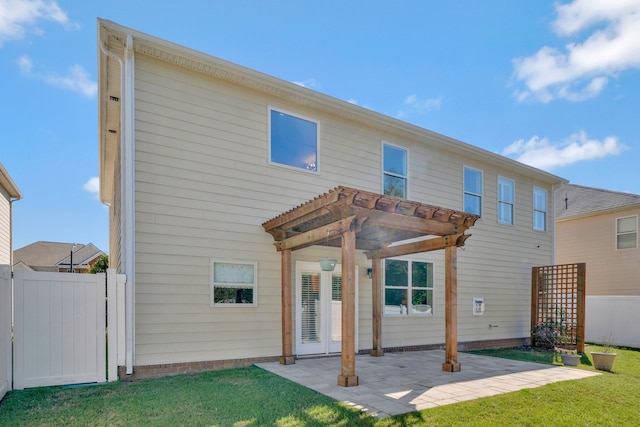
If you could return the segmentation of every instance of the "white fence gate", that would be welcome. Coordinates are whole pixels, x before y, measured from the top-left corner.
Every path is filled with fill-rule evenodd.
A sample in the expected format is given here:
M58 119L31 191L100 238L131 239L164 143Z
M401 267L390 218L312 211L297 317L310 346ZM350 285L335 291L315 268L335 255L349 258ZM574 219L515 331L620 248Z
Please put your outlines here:
M117 379L117 355L118 351L116 306L117 292L124 290L124 275L115 275L115 270L109 270L105 279L105 274L79 274L14 271L14 331L13 366L13 388L19 388L111 381ZM108 344L109 352L107 356L107 337L112 337Z
M12 323L11 314L12 310L11 285L11 267L7 265L0 265L0 400L3 398L7 391L11 389L12 379L12 346L11 335Z

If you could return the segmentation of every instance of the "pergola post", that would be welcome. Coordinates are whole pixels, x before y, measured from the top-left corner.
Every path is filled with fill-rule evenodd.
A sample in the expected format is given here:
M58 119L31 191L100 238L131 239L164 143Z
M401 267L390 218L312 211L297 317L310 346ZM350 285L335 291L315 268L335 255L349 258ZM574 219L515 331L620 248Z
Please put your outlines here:
M460 372L461 366L457 359L457 246L447 246L445 249L445 361L442 365L443 371L452 372Z
M379 357L384 355L384 352L382 348L382 290L383 288L382 283L383 279L382 274L382 262L381 258L372 258L372 307L373 337L373 346L370 352L371 356Z
M356 234L352 222L349 228L342 231L342 333L341 356L341 373L338 377L338 385L345 387L358 386L358 376L355 375L355 252Z
M292 307L292 277L291 254L291 249L281 251L281 295L282 317L282 355L280 358L280 364L287 365L296 363L293 354L293 330Z

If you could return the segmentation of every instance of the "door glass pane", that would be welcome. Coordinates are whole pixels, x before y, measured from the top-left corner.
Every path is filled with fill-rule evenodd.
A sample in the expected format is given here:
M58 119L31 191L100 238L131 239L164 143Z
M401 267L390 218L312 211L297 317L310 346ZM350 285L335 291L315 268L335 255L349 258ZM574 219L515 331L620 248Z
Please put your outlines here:
M301 300L301 334L302 343L317 343L321 342L320 335L320 323L321 319L320 306L320 273L302 273Z
M332 275L331 310L331 341L336 342L340 342L342 333L342 279L341 275Z

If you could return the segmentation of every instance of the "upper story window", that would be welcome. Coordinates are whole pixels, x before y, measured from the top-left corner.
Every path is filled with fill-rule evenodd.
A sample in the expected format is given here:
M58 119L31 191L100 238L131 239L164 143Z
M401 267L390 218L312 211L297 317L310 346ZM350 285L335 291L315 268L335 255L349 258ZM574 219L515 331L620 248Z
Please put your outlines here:
M637 248L638 216L628 216L630 217L617 218L616 235L617 233L617 249L626 249Z
M269 162L305 170L314 171L318 171L318 123L301 117L296 116L272 109L270 109L270 127Z
M481 215L482 207L483 179L483 175L482 171L474 169L468 167L464 167L463 178L464 182L463 185L464 191L463 208L464 212L479 215Z
M515 184L513 180L500 177L498 179L498 223L512 225L514 224L514 194Z
M433 263L408 260L386 259L384 263L384 315L421 315L432 314L433 300Z
M257 262L246 262L224 261L213 260L211 263L211 277L210 306L256 306L257 268Z
M408 182L407 163L407 150L399 147L386 144L383 144L383 194L403 198L407 198L407 186Z
M533 192L533 229L539 231L546 231L547 205L547 192L546 190L534 187Z

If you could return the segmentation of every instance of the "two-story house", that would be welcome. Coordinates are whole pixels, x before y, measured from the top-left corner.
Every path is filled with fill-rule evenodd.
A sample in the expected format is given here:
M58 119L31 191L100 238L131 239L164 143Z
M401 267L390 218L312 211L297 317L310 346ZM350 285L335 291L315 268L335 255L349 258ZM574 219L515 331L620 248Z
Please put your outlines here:
M386 351L447 347L446 368L456 370L455 349L516 345L529 341L531 266L553 264L553 193L565 180L477 147L373 111L104 20L98 20L100 199L110 206L110 266L127 275L126 316L126 374L141 375L246 365L264 359L292 363L297 356L342 353L344 367L353 369L349 356L358 351L381 355ZM323 270L318 259L334 259L335 270Z

